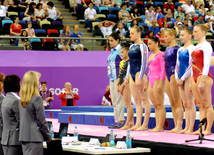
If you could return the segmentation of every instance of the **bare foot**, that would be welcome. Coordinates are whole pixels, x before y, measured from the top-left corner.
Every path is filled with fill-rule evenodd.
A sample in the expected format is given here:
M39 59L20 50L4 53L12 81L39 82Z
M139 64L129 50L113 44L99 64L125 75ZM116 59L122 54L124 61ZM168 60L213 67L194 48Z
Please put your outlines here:
M136 129L134 130L136 131L147 131L148 130L148 126L144 127L146 126L142 126Z
M154 129L155 131L158 127L157 126L151 130L148 131L150 132L154 132Z
M153 128L155 129L150 130L150 132L163 132L164 130L162 126L162 128L156 127L158 128Z
M190 129L186 131L185 134L189 134L193 133L193 130L190 130Z
M181 128L177 127L173 129L169 131L167 132L169 133L177 133L183 129Z
M205 135L211 135L212 134L211 131L208 131L206 130L202 133Z
M119 129L122 130L126 130L130 129L130 126L128 125L124 125L124 126Z
M200 131L198 130L196 131L191 133L191 135L199 135L200 133Z
M128 130L133 131L140 127L140 126L134 125L136 126L134 126Z
M186 128L178 132L178 134L183 134L187 132L189 130Z

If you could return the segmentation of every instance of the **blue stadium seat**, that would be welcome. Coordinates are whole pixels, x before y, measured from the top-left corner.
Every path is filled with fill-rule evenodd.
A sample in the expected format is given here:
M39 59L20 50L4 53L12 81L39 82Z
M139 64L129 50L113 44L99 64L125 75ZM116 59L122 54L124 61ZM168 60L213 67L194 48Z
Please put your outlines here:
M143 24L144 23L146 18L145 15L142 15L141 17L142 19Z
M29 41L30 45L32 42L41 42L41 39L37 38L33 38L29 39Z
M175 2L175 8L177 8L180 4L180 6L184 4L182 3Z
M127 25L126 25L128 29L129 29L129 28L131 24L132 23L127 23Z
M36 36L40 36L45 37L47 36L46 30L42 29L36 29L35 32Z
M13 24L13 21L11 20L2 20L2 28L4 28L4 24L8 23L9 24Z
M99 7L99 12L100 14L102 10L109 10L108 7Z
M24 17L24 13L26 12L20 12L20 17L19 17L21 21Z
M115 10L119 11L119 8L117 7L113 7L111 8L110 9L110 13L113 13L111 12Z
M112 21L116 23L117 21L118 23L118 16L114 15L110 15L112 14L108 15L107 14L107 19L110 21Z
M130 12L132 10L130 8L126 8L126 10Z
M145 23L138 23L138 26L148 27L149 26Z
M163 6L165 4L162 2L155 2L155 7L158 6Z

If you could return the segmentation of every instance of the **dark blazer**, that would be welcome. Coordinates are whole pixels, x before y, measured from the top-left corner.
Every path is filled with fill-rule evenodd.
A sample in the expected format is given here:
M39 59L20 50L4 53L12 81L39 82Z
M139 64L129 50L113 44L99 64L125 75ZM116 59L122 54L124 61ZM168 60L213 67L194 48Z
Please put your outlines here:
M3 94L1 92L0 95L0 140L2 137L3 124L2 117L2 112L1 111L3 99L5 98Z
M20 127L19 140L23 142L36 142L51 141L52 138L51 137L48 129L46 120L45 119L45 115L43 103L43 98L42 100L41 96L33 96L30 102L24 109L21 104L19 105L20 113Z
M5 98L4 99L2 103L2 109L1 107L3 122L3 128L2 139L1 144L4 145L21 145L21 143L19 141L19 107L20 101L16 96L11 93L7 93Z

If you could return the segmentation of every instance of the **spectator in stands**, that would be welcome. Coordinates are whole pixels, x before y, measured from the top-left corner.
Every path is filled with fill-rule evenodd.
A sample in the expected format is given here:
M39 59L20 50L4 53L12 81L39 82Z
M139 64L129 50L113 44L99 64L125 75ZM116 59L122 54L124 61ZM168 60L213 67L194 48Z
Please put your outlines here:
M125 0L125 2L130 9L133 9L131 8L136 7L136 0Z
M213 14L212 16L211 14L211 10L208 10L207 12L207 16L206 14L205 18L208 17L212 20L214 20Z
M138 26L139 22L135 19L131 22L131 24L128 28L129 31L133 26ZM139 26L143 32L144 28L142 25Z
M171 9L168 9L167 12L166 16L165 14L165 19L167 23L171 25L172 24L173 14L171 13Z
M118 14L119 14L119 19L120 17L121 22L126 24L132 21L131 19L131 15L130 14L126 9L127 7L126 3L123 3L121 6L122 9L120 10Z
M98 10L100 5L101 6L103 7L104 5L104 0L92 0L91 2L93 3L94 7L94 9L95 7L97 11Z
M10 18L6 16L7 11L7 7L6 7L2 5L2 0L0 0L0 9L1 7L0 12L0 29L2 29L2 20L10 20Z
M162 30L166 31L168 28L168 23L165 21L163 24L163 26L160 31Z
M70 51L71 50L70 45L70 39L61 39L59 44L58 47L58 48L63 50L64 51ZM69 32L70 29L69 26L64 26L63 29L63 31L60 35L60 37L70 37L71 35Z
M113 1L109 0L104 0L104 5L109 8L109 11L112 6L113 8Z
M213 27L214 19L209 16L206 16L205 19L206 23L209 23L210 25L210 30L207 31L212 33L213 34L214 34Z
M39 0L26 0L25 3L29 5L29 4L33 2L36 3L36 6L39 2Z
M165 30L161 29L163 30L160 30L160 39L159 37L160 41L160 45L163 47L161 48L166 48L167 44L165 42L164 38L164 34Z
M35 35L35 31L32 27L32 23L30 22L28 22L27 27L25 30L27 31L29 37L34 37Z
M160 32L159 26L158 28L156 25L156 21L154 20L153 19L152 24L151 28L150 26L148 30L150 31L151 29L154 33L155 36L158 32Z
M112 103L112 102L110 94L110 85L108 91L105 92L104 96L109 103L110 101L110 106L114 105Z
M153 0L151 0L144 1L145 5L144 3L145 11L147 11L151 5L154 5L152 1Z
M210 0L205 0L204 4L206 9L209 9L210 5Z
M151 4L148 8L148 9L145 13L145 18L146 16L145 23L149 26L151 26L153 20L155 20L155 17L153 7Z
M75 40L72 39L71 49L72 48L75 50L80 51L84 51L84 47L81 43L81 40L79 39L73 39ZM80 38L84 37L83 36L81 32L79 32L79 26L78 25L74 25L74 31L71 35L71 37Z
M192 24L192 20L191 22L189 14L185 14L185 19L183 20L188 20L188 24L191 28Z
M179 22L177 23L178 33L179 38L180 37L180 33L183 28L182 23L183 22Z
M25 11L27 7L27 3L26 5L25 0L17 0L18 6L18 12L25 12Z
M111 102L108 101L105 96L103 96L102 101L102 103L101 104L105 106L111 106ZM105 90L107 91L105 92L109 91L110 87L109 85L108 85ZM109 95L110 97L110 94Z
M47 20L45 18L45 14L43 8L43 4L39 3L38 3L36 7L35 12L36 19L38 22L40 26L40 21Z
M204 17L207 13L207 12L205 8L204 9L204 4L201 4L199 7L199 13L203 15Z
M112 0L114 5L115 6L119 8L121 7L122 8L121 4L122 6L122 0Z
M186 0L186 4L183 4L182 7L184 13L185 11L185 14L188 14L192 17L197 17L198 15L195 10L195 7L191 4L191 0Z
M55 7L54 6L53 2L49 1L47 4L47 9L43 11L45 11L46 18L47 20L53 22L51 21L58 20L62 20L62 15L60 11Z
M190 22L186 19L185 19L183 24L183 28L187 28L191 27L191 25L190 27L188 22Z
M5 0L3 4L4 6L8 7L8 11L18 12L18 4L17 0Z
M67 82L65 83L65 87L64 91L61 92L59 96L59 100L60 99L62 100L61 105L62 106L76 106L76 100L79 100L79 95L75 92L71 90L72 88L72 87L71 83Z
M76 8L79 7L84 7L82 6L87 7L88 7L85 2L84 0L73 0L74 6L74 8L78 9ZM83 6L82 4L83 2ZM76 11L77 11L77 10L76 9Z
M168 3L165 3L164 6L164 12L166 13L167 12L168 14L168 9L171 9L171 12L173 15L176 10L174 4L173 5L172 0L168 0Z
M178 23L181 22L182 23L180 19L180 16L177 16L176 19L176 23L175 21L174 26L178 26Z
M97 19L96 18L96 14L97 14L95 9L93 9L93 4L91 1L89 4L89 9L88 7L85 11L86 22L89 23L90 31L92 31L92 22L98 21L97 22L101 20Z
M159 14L162 15L162 11L160 7L161 6L157 6L154 11L154 16L157 23L158 16Z
M10 29L10 36L14 35L18 35L18 37L21 33L22 26L19 24L18 25L19 21L19 17L15 16L17 17L14 17L14 22L15 23L11 24Z
M101 30L103 37L104 38L108 38L112 33L112 31L114 27L116 24L114 22L105 20L106 21L99 22L97 26L99 26L97 27ZM107 40L106 42L106 51L110 50L109 49L108 45L109 45Z
M42 7L44 10L47 9L47 5L48 1L46 0L41 0L40 2L42 5Z
M120 36L121 38L125 38L125 31L123 23L119 22L121 23L118 23L116 31L120 31Z
M150 30L146 32L148 33L147 34L145 38L146 39L147 39L153 36L154 36L154 31ZM144 43L147 44L148 42L148 40L144 40Z
M135 18L138 22L142 22L142 19L140 13L139 14L138 9L139 8L135 7L134 6L133 13L131 13L131 16L134 21Z
M42 81L41 84L41 88L40 93L39 91L41 98L42 96L44 108L47 109L51 109L52 107L52 102L50 101L54 101L54 99L51 91L47 89L47 82L46 81Z
M179 4L177 7L177 11L174 12L174 19L178 18L176 17L179 16L181 21L183 22L185 17L185 15L182 10L182 8Z
M36 7L36 3L32 2L31 2L29 6L29 8L27 8L24 14L25 17L22 19L25 21L32 21L30 20L36 21L36 17L35 13L36 13L35 9Z
M21 47L25 47L25 49L30 50L31 49L30 46L29 39L27 38L19 38L19 41L18 46ZM27 31L26 30L22 30L21 34L19 35L22 37L27 37L28 35Z
M199 13L198 18L199 19L195 20L194 25L195 26L199 24L205 24L204 19L203 21L203 16L204 15L200 14Z

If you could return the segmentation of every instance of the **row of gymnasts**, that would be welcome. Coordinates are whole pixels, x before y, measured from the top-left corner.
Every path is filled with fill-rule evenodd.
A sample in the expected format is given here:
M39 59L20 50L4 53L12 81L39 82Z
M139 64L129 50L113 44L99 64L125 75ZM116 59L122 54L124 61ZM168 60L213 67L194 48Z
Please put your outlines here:
M123 110L124 102L127 109L127 119L125 125L119 125L122 130L130 130L141 131L148 130L148 126L151 110L150 99L155 109L155 113L156 127L149 131L154 132L159 132L164 131L164 124L166 116L166 111L164 105L164 92L166 92L170 100L175 127L168 132L173 133L199 134L199 130L193 132L196 114L196 110L193 98L194 97L197 103L199 109L200 119L207 118L207 123L206 130L203 125L203 134L207 135L210 134L214 116L213 109L211 102L211 88L213 83L212 76L209 72L211 57L213 51L210 43L206 41L206 34L210 27L208 24L195 26L193 31L189 29L183 29L180 33L180 39L184 46L180 47L176 44L177 30L172 28L165 31L164 35L164 39L168 46L165 52L159 51L160 41L157 37L151 37L148 41L148 47L141 39L141 31L139 27L135 26L130 29L130 39L135 43L130 46L128 44L120 45L120 38L117 32L113 33L109 36L109 41L112 51L108 58L108 72L110 79L110 94L114 108L115 120L116 123L109 127L114 127L120 124L124 121L124 112ZM134 113L131 104L131 95L133 96L136 103L136 124L134 124ZM183 106L185 110L185 128L182 130L183 116ZM145 107L145 111L143 124L141 126L142 120L143 110L142 101ZM193 35L195 40L198 40L198 44L195 46L191 43ZM148 57L148 51L150 50L153 53ZM146 70L148 71L146 75Z

